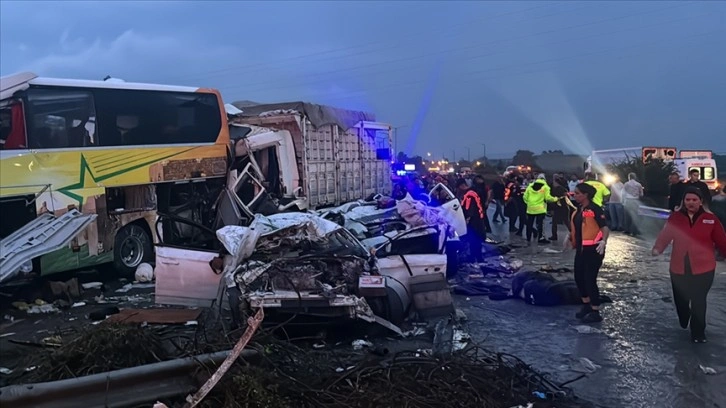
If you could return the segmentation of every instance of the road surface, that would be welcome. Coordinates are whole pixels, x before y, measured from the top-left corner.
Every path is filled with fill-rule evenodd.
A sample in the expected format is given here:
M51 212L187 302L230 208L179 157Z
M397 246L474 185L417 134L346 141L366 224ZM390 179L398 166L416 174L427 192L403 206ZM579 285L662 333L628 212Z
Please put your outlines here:
M692 344L689 331L680 328L672 300L672 294L668 271L668 253L655 258L649 254L653 238L634 238L615 232L609 241L605 261L599 279L601 291L612 298L614 302L603 307L604 322L591 326L601 329L602 333L581 334L574 327L582 324L574 316L579 306L540 307L528 305L519 299L492 301L485 297L455 297L456 304L469 316L468 329L473 338L487 346L519 356L538 370L550 373L560 383L577 377L578 360L585 357L601 368L570 385L578 396L606 407L646 407L707 408L726 407L726 263L718 262L715 281L708 298L707 333L709 344ZM551 265L557 267L572 267L573 252L554 254L543 252L543 248L561 249L560 245L553 244L516 249L510 255L523 260L525 265ZM493 224L495 236L508 240L508 234L502 224ZM703 373L709 368L715 369L716 374Z

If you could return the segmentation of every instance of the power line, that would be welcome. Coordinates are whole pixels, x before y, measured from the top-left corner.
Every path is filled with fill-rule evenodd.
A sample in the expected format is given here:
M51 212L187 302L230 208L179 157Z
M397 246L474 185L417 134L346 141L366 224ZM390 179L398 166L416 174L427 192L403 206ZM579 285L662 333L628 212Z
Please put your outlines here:
M503 39L461 47L429 53L411 57L399 58L372 64L348 68L333 70L325 72L313 74L315 76L328 76L344 72L348 72L366 68L376 67L382 65L386 65L397 62L409 61L427 58L438 55L442 55L460 51L464 51L489 45L498 45L504 43L558 32L575 28L581 28L655 12L681 7L683 7L683 2L677 5L655 10L650 9L640 13L624 15L598 20L591 22L552 29L507 39ZM266 82L254 84L236 85L229 87L223 87L226 91L243 88L248 92L253 92L269 90L289 89L302 85L310 85L318 83L327 83L329 79L323 79L313 82L301 82L294 85L279 87L262 87L249 89L250 86L270 84L274 84L276 82ZM464 61L498 54L506 51L491 52L461 59L460 61ZM551 44L543 44L539 46L549 45L587 38L592 38L604 35L602 34L597 34L587 37L581 37L555 42ZM407 68L405 67L386 70L382 72L392 72ZM628 31L632 29L627 29L613 32ZM663 23L659 23L652 26L656 26Z
M541 44L536 45L539 47L554 45L606 36L623 32L641 30L672 23L692 20L695 17L686 17L666 21L644 26L639 26L581 37L573 38ZM288 89L306 85L323 84L329 82L329 78L320 80L305 82L299 82L293 85L289 85L280 87L262 87L250 89L248 85L237 85L230 87L224 87L225 91L228 91L244 87L246 91L250 93L262 91L274 91L284 89ZM456 61L463 62L482 58L508 52L510 50L501 50L470 56ZM330 76L336 73L349 71L378 66L382 64L371 64L352 68L333 71L317 74L320 75ZM395 72L403 70L411 70L406 66L367 73L365 75L376 75L384 73ZM274 84L274 82L269 82L269 84ZM538 35L539 33L533 34Z
M216 70L202 72L193 76L184 76L185 79L207 78L211 74L242 70L258 67L265 67L273 64L277 64L305 59L313 57L336 53L344 51L348 51L359 48L364 48L379 44L390 45L390 40L383 40L379 41L365 43L312 53L285 58L267 62L263 62L245 65L229 67ZM446 31L453 28L465 26L476 23L479 24L486 21L539 9L551 7L553 4L539 4L539 5L523 9L507 12L484 18L480 18L455 25L443 26L439 28L430 29L404 34L402 38L412 37L416 37L438 31ZM351 55L343 55L343 57L347 57Z
M342 101L360 97L371 92L378 91L383 92L384 94L399 90L399 88L403 88L421 84L427 83L427 80L420 80L406 83L392 84L388 86L384 87L351 93L346 93L346 96L334 97L330 98L325 96L326 101ZM485 77L481 78L477 77L464 79L457 81L457 85L468 85L475 81L479 83L486 81L497 80L504 78L540 73L549 71L551 67L520 72L514 72L502 75ZM568 59L578 58L595 54L596 53L589 53L557 59L532 63L526 65L534 65L546 62L556 62ZM693 36L696 37L722 32L725 30L719 30ZM629 56L641 56L648 53L637 52ZM617 49L609 49L598 53L609 53L613 51L617 51ZM689 47L693 44L683 44L679 47ZM508 70L510 67L498 69L501 70ZM620 60L627 56L619 56ZM699 45L708 44L712 43L699 43ZM714 43L719 43L724 41L711 42ZM565 72L572 69L564 69ZM643 44L646 45L653 45L651 44Z
M558 62L601 54L607 54L616 51L637 49L653 46L664 42L669 43L680 39L684 40L701 37L716 33L722 32L724 30L716 30L709 32L696 34L684 37L664 39L641 44L582 53L558 58L554 58L522 64L515 64L502 67L473 71L466 73L467 77L462 76L457 83L462 84L467 84L473 81L484 81L494 79L498 79L506 77L524 75L546 71L551 68L537 69L532 71L518 72L511 72L519 69L549 63L553 63ZM340 98L330 94L320 95L329 100L346 100L373 92L382 91L386 93L397 90L399 88L428 83L429 79L424 79L406 82L389 84L376 88L369 88L365 90L356 92L346 92L342 93ZM474 75L485 73L497 72L498 71L505 71L510 73L499 76L491 76L482 78Z

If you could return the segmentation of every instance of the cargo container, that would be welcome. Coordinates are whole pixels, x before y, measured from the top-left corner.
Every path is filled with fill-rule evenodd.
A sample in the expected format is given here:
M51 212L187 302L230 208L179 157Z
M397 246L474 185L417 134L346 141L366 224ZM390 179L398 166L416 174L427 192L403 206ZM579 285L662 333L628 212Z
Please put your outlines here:
M289 198L304 198L309 209L340 205L347 202L365 198L375 194L390 194L392 190L391 173L391 162L393 155L391 148L391 125L377 122L373 114L301 102L265 104L247 104L235 101L232 105L241 111L229 116L232 127L248 126L277 130L281 142L265 145L265 149L275 148L277 153L272 155L273 161L280 163L273 166L280 174L270 178L289 180L280 193ZM270 155L254 147L250 147L258 160L269 160ZM291 137L291 144L283 143L285 130ZM255 135L245 136L251 144L255 144ZM290 162L293 156L296 162Z

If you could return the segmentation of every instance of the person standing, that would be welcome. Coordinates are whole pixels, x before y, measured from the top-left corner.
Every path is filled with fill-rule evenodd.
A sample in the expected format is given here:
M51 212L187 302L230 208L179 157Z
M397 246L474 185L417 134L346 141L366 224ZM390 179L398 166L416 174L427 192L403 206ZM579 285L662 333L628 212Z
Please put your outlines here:
M556 202L557 198L553 197L550 193L550 187L547 185L544 174L539 174L536 180L526 188L523 198L526 205L527 218L526 233L528 243L536 233L536 238L538 242L543 244L551 242L544 237L544 219L547 212L547 202ZM534 230L534 225L536 221L536 230Z
M481 175L477 175L473 177L473 182L471 188L478 194L484 210L483 219L485 227L486 233L491 233L492 231L490 221L488 215L487 210L492 199L492 194L491 190L487 187L484 179Z
M558 224L564 225L569 232L570 226L570 206L567 200L568 190L566 187L567 183L564 178L555 178L551 192L552 196L559 200L553 204L551 234L550 241L558 241Z
M574 193L576 187L580 182L578 179L577 175L573 174L573 176L572 174L570 180L568 183L569 192L572 193Z
M624 229L625 219L623 200L623 192L624 184L619 179L617 175L616 178L611 187L611 195L608 203L608 207L611 219L610 231L621 231Z
M683 191L687 185L681 182L679 172L672 172L669 176L669 202L668 207L670 211L676 211L682 201L683 195Z
M576 284L583 303L582 309L576 313L576 317L586 323L592 323L601 322L603 319L600 313L600 297L597 279L601 267L603 263L609 232L605 215L601 206L596 205L592 201L598 191L591 184L581 183L575 189L574 197L579 205L572 217L570 230L565 245L575 249L574 271Z
M507 221L504 215L504 209L505 187L502 177L498 177L493 183L491 187L492 199L496 207L495 212L493 218L493 223L498 223L500 218L502 223L504 223Z
M509 233L518 233L521 237L524 221L520 216L519 199L522 195L520 186L515 176L511 175L505 189L505 199L504 197L505 206L504 211L509 221ZM518 218L519 220L519 229L518 231L516 224Z
M610 196L611 194L610 190L602 183L596 180L594 173L589 172L585 174L585 183L593 186L596 190L596 195L592 199L592 203L601 207L603 207L603 204L606 198Z
M690 187L684 191L684 196L679 210L671 213L664 228L658 236L651 252L653 256L661 255L668 245L673 244L670 260L670 274L675 304L680 326L685 329L690 326L691 338L694 343L705 343L707 296L714 280L716 264L714 246L718 248L722 255L726 255L726 233L722 224L715 215L705 210L703 206L703 193L699 188Z
M633 235L639 235L639 230L636 221L641 200L644 194L644 189L641 183L638 182L635 173L630 173L628 176L628 181L624 184L623 191L623 195L625 211L625 226L624 230L626 234Z
M700 172L698 169L694 169L689 172L689 179L685 184L686 188L690 187L694 187L700 190L702 194L704 207L708 209L711 203L711 196L710 191L706 183L700 180Z
M467 226L467 233L464 239L469 245L469 262L474 262L478 263L483 262L483 256L482 251L483 247L483 243L486 239L486 229L484 223L484 208L479 196L474 190L468 187L466 180L460 178L456 183L457 191L457 195L461 203Z

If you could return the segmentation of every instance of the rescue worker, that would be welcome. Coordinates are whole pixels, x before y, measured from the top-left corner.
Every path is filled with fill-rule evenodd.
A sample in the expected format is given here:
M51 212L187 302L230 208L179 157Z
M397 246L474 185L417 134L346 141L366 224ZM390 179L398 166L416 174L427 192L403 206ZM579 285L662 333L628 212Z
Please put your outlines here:
M606 198L610 196L611 194L610 190L602 183L596 180L594 173L589 172L585 174L585 183L591 185L596 189L596 193L591 202L596 205L603 207L603 204Z
M600 298L597 277L603 262L609 231L606 218L602 207L594 204L592 200L598 191L591 184L581 183L576 188L574 196L579 205L572 217L570 230L565 245L575 249L574 271L576 284L582 300L583 306L580 312L576 313L576 317L586 323L593 323L603 321L599 311L600 305Z
M683 200L678 210L671 213L664 228L658 236L652 250L654 256L661 254L669 244L673 243L670 259L670 274L676 309L681 327L685 329L690 326L692 342L697 343L707 343L705 332L706 324L707 295L714 281L716 262L714 248L718 249L722 255L726 255L726 233L723 226L716 216L704 208L704 193L698 187L690 186L684 192Z
M480 201L483 205L484 211L484 221L485 229L488 234L492 232L490 221L488 217L487 210L492 199L492 191L486 185L484 178L480 175L474 176L471 188L479 195Z
M486 238L486 231L484 223L484 207L478 194L472 189L468 187L466 180L460 178L456 183L458 197L461 202L467 225L467 234L463 237L469 246L469 252L468 261L479 263L483 262L482 245Z
M534 182L527 187L524 193L523 199L526 205L527 222L526 229L527 242L531 241L532 238L535 233L539 243L548 243L551 242L544 237L544 221L547 211L547 202L557 202L558 199L550 194L550 187L547 185L544 174L539 174ZM533 229L536 221L536 231Z

